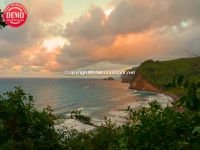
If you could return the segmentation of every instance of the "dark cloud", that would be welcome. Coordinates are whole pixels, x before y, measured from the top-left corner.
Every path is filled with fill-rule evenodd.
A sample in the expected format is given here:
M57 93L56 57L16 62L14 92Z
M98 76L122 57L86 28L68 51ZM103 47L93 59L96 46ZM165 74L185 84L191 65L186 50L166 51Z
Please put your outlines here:
M122 63L137 63L149 58L162 59L178 57L185 57L189 55L184 51L187 49L197 49L199 46L199 30L197 27L199 26L200 16L198 12L200 9L200 0L194 0L190 1L186 0L170 0L166 1L160 0L120 0L116 1L112 1L110 5L114 8L112 12L109 16L105 16L104 10L98 7L94 7L85 14L66 26L65 35L70 41L71 45L64 48L63 53L64 56L71 56L81 64L85 61L90 62L96 62L105 60Z
M102 21L104 18L104 13L102 9L97 7L93 7L90 11L76 20L72 23L67 24L67 27L66 34L69 38L72 37L76 36L76 35L81 37L90 39L97 38L100 36L102 36L104 34L104 30L102 25Z
M22 27L18 29L12 29L8 28L0 32L0 47L1 45L0 57L7 66L15 66L14 69L19 70L24 66L30 70L29 66L37 66L32 71L45 70L54 72L64 70L68 68L74 68L96 63L102 61L109 61L117 63L132 64L137 64L146 59L166 59L190 56L185 51L190 50L195 53L199 53L199 49L200 31L199 27L200 23L200 0L141 0L112 0L109 4L109 9L113 9L110 15L106 14L104 9L93 5L89 11L83 14L72 22L66 24L65 29L55 21L63 14L63 7L64 1L46 0L43 1L35 0L26 5L29 11L29 18L26 24ZM40 44L47 38L57 36L62 37L69 41L65 46L49 54Z
M1 61L0 68L1 72L8 68L13 68L13 70L21 70L22 72L25 70L33 71L38 71L39 68L40 71L48 66L52 66L52 70L56 65L52 62L48 62L56 59L55 58L54 54L47 53L45 49L41 47L42 42L47 38L57 36L61 34L63 27L56 22L63 13L63 5L64 1L46 0L41 1L39 0L35 0L33 1L25 1L23 2L26 7L28 11L28 17L27 21L24 25L19 28L13 28L7 27L0 31L0 63ZM35 65L37 67L31 67Z
M105 20L105 16L104 12L101 8L97 7L93 7L88 13L75 20L73 23L67 24L66 35L70 37L78 36L91 39L92 38L98 38L99 36L124 34L133 33L138 33L143 32L147 30L160 28L164 26L171 26L179 24L181 21L185 21L192 20L194 24L195 22L199 22L200 16L198 12L200 8L200 4L199 0L194 0L190 1L186 0L170 0L166 1L156 0L134 0L136 1L128 0L122 0L116 4L114 11L111 14L107 20ZM104 23L101 22L104 21Z

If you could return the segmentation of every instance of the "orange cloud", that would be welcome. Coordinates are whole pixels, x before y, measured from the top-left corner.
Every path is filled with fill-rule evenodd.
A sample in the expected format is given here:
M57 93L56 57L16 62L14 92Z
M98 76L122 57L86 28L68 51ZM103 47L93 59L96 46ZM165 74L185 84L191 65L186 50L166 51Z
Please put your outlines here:
M29 18L24 26L15 30L6 29L1 31L0 40L1 47L0 56L0 71L16 72L18 71L36 73L40 72L44 73L55 72L92 64L105 60L113 62L132 64L139 63L146 59L168 59L175 56L180 57L189 56L184 54L183 50L192 49L197 49L197 54L199 49L200 31L199 27L200 19L199 11L200 5L199 1L177 0L169 0L165 1L155 0L112 0L109 7L105 9L95 6L87 12L70 23L66 21L66 28L63 27L64 22L60 22L59 17L63 20L65 17L63 13L64 0L33 0L24 2L29 12ZM70 42L64 44L62 40Z
M17 66L14 66L10 69L16 72L20 72L21 71L23 67L19 65L15 65Z
M43 70L55 70L59 68L59 64L57 62L57 58L61 53L61 46L60 48L58 44L56 48L54 44L50 49L52 51L49 51L49 47L45 47L41 44L38 44L38 45L28 48L24 49L18 56L15 61L16 63L17 64L25 66L30 70L38 72L38 71Z
M112 60L114 61L129 62L125 60L133 61L138 59L142 59L153 56L159 55L165 52L166 46L167 45L159 43L160 39L160 37L157 37L154 33L150 32L147 32L139 34L134 34L120 35L115 38L115 40L110 46L100 47L97 49L92 51L91 56L91 58L93 58L101 60Z

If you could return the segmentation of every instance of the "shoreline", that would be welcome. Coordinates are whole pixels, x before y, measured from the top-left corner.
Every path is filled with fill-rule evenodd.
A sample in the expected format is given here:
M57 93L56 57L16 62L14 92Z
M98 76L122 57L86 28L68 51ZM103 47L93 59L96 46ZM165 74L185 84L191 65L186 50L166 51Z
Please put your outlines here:
M126 94L130 94L131 92L131 95L126 96L118 100L120 101L118 105L113 107L112 109L107 112L105 112L105 116L113 122L116 126L120 126L127 123L127 118L129 117L127 109L129 107L135 110L141 109L143 107L148 107L149 102L154 101L156 101L163 107L171 106L174 99L173 97L164 93L159 92L155 92L143 90L137 90L129 88L127 84L126 89ZM83 123L77 120L73 119L65 119L63 123L56 125L56 128L59 129L62 127L66 127L69 129L75 129L80 132L85 131L87 132L95 129L96 128L95 126L99 126L106 121L97 117L91 117L91 122L95 125L93 126L89 125ZM114 84L116 83L117 88L122 88L122 89L126 86L118 86L121 85L125 85L125 83L121 83L121 81L119 80L115 80L113 81L106 81L109 82L115 82ZM148 96L142 96L145 92ZM129 96L133 98L130 100L128 99ZM152 95L148 95L148 94L150 94Z
M171 97L171 99L172 97L174 101L176 101L181 97L179 97L176 95L169 93L166 92L159 87L158 87L155 85L151 83L143 77L140 73L136 73L134 77L133 76L133 81L130 82L129 85L130 83L129 89L137 90L141 91L150 92L154 92L160 94L158 93L163 94L164 94Z
M120 105L115 108L114 108L109 112L108 113L112 116L108 116L111 117L111 121L113 118L113 121L117 122L118 120L116 119L122 120L123 117L124 119L127 117L128 117L128 112L126 111L128 107L133 108L131 109L137 110L141 109L143 107L148 107L149 102L156 101L163 107L171 106L175 99L171 96L164 93L158 92L147 91L143 90L139 90L131 89L133 92L133 96L137 96L139 98L134 101L127 101ZM150 94L154 94L151 96L145 96L141 97L140 95L137 94L142 94L142 92L146 92ZM125 124L125 119L124 122Z
M128 89L135 90L144 92L148 92L158 94L162 94L170 97L175 101L176 101L180 98L178 96L164 92L164 91L157 92L148 90L141 90L130 88Z

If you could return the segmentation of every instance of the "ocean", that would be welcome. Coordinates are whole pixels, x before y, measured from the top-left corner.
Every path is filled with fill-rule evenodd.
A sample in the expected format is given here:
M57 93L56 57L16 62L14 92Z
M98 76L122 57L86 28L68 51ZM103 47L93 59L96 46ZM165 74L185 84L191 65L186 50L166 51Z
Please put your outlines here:
M129 84L122 83L118 80L111 81L107 80L89 79L61 79L27 78L2 78L0 81L0 94L5 93L3 92L14 90L14 87L19 86L27 93L31 94L34 98L35 102L35 106L38 110L42 110L44 108L48 105L52 106L55 114L64 114L68 113L73 110L78 109L82 109L83 113L87 114L92 117L98 118L102 118L110 114L108 113L116 109L120 108L119 106L125 107L125 104L129 105L127 104L138 106L138 107L145 103L147 105L148 100L160 96L156 93L135 91L128 88Z

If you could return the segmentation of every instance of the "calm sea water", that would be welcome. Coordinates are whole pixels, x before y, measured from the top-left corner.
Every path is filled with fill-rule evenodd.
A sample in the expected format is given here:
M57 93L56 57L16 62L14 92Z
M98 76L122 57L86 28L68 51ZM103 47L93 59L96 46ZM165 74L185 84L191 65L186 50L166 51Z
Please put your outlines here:
M134 96L133 91L128 89L128 84L123 84L119 81L108 81L92 79L26 79L0 79L0 92L1 94L7 91L13 90L15 86L20 86L28 93L34 96L36 107L40 110L48 105L52 106L55 114L66 113L74 109L83 108L83 112L88 114L93 117L98 117L106 115L108 111L120 105L126 101L134 101L139 98L142 98L142 96L149 96L151 93L144 93L139 96Z

